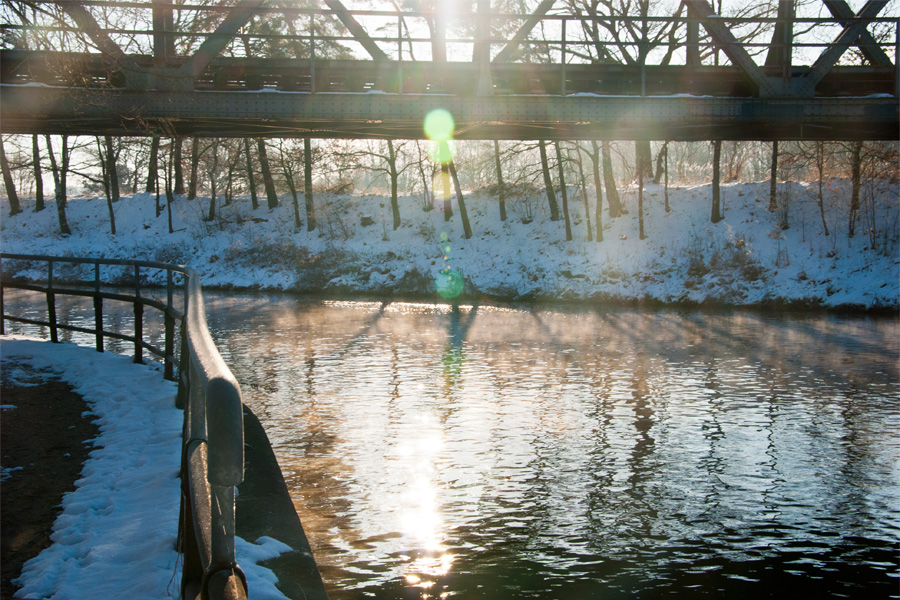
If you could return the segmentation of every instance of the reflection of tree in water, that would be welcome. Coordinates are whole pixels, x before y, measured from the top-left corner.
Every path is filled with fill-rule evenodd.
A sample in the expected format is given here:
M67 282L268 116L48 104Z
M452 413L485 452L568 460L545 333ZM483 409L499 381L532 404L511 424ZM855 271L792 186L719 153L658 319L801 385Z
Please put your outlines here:
M449 314L449 321L448 325L449 341L441 360L442 370L446 391L450 392L459 385L465 360L464 346L467 338L469 330L478 313L478 305L473 306L464 312L459 305L454 303Z
M657 499L652 492L652 485L657 476L654 462L655 441L650 432L654 424L654 410L648 382L648 370L645 357L642 352L638 352L633 362L631 389L634 416L635 442L627 461L630 472L628 479L629 491L635 506L632 525L640 537L646 539L654 528L658 513Z

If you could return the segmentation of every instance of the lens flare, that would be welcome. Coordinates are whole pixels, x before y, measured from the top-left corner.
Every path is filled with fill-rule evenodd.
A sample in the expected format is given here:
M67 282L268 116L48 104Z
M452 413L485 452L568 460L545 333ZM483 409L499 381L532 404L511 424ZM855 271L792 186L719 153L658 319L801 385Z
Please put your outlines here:
M464 280L462 274L454 268L447 267L435 276L435 290L440 296L446 299L452 299L457 297L462 293L464 286Z
M450 198L450 187L451 183L449 174L444 172L438 172L433 179L433 193L435 198L446 200Z
M426 135L429 139L439 142L445 142L451 139L455 126L454 120L451 114L445 109L435 109L428 113L425 118L423 128Z

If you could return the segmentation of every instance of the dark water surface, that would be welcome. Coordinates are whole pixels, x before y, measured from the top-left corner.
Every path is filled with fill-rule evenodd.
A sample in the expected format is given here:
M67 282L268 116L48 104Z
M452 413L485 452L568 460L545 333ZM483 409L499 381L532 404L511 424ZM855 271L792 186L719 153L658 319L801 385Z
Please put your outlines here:
M756 598L796 591L807 597L900 597L900 404L898 400L900 328L896 319L884 318L626 310L572 310L403 303L306 301L284 296L212 296L209 301L210 325L245 392L245 399L267 427L332 598L653 598L658 596Z
M900 597L900 373L900 325L897 318L734 312L551 309L543 307L450 306L423 303L333 302L278 295L208 294L207 306L213 335L242 385L245 398L267 429L332 598L588 599L625 598Z

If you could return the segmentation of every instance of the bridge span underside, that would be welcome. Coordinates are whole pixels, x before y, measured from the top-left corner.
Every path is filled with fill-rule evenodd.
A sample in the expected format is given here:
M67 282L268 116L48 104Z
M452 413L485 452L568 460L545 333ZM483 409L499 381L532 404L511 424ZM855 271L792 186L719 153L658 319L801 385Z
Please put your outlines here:
M320 0L303 9L285 9L280 3L246 0L203 6L144 0L114 3L97 0L34 2L49 8L33 23L25 13L6 12L0 56L0 132L16 134L209 136L422 139L424 115L439 107L452 113L456 139L857 140L895 140L900 137L899 74L900 19L879 14L889 2L870 0L857 12L843 0L821 0L832 17L801 18L790 0L779 0L776 14L731 19L715 14L709 0L682 0L676 15L586 14L573 2L537 0L531 15L491 14L492 2L481 0L454 21L435 12L350 10L339 0ZM108 16L120 4L143 16L130 30ZM211 11L207 32L188 27L184 14L204 14ZM409 22L428 24L425 38L410 32ZM396 37L385 37L385 23L396 21ZM740 38L734 33L752 27L758 33ZM466 50L450 57L448 47ZM856 58L842 60L852 48Z
M462 97L436 94L334 93L208 92L183 92L70 89L2 86L3 133L110 135L216 136L422 139L424 118L432 109L447 109L455 119L455 139L532 139L565 140L607 139L700 140L790 140L898 139L898 111L894 98L864 98L772 99L676 96L663 97L521 96Z

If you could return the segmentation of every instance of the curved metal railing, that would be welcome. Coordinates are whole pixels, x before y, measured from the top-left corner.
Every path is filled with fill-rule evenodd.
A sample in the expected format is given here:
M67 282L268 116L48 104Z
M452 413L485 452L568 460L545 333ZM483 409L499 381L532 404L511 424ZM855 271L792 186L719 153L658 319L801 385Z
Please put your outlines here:
M247 581L235 558L235 488L243 479L243 419L240 387L219 353L208 331L199 274L188 267L148 261L56 257L1 253L0 261L24 261L46 265L46 277L40 279L14 280L0 273L0 334L4 333L6 320L49 327L51 341L58 342L58 329L95 334L98 351L103 351L105 337L134 342L135 362L141 362L144 349L163 359L166 378L178 381L177 406L184 409L181 511L179 527L179 550L184 556L181 591L183 598L237 600L247 599ZM28 290L46 294L48 317L46 321L7 314L3 294L6 289ZM93 329L59 321L55 301L58 294L93 298L95 325ZM104 330L103 303L107 300L132 303L135 316L134 335ZM162 311L165 319L165 348L158 348L143 340L143 313L146 306ZM142 269L165 272L166 302L142 295ZM133 284L128 288L106 289L100 270L109 266L133 268ZM53 266L61 263L94 267L91 281L78 278L61 281ZM175 307L176 275L182 276L183 311ZM181 350L176 357L176 322L180 322Z

